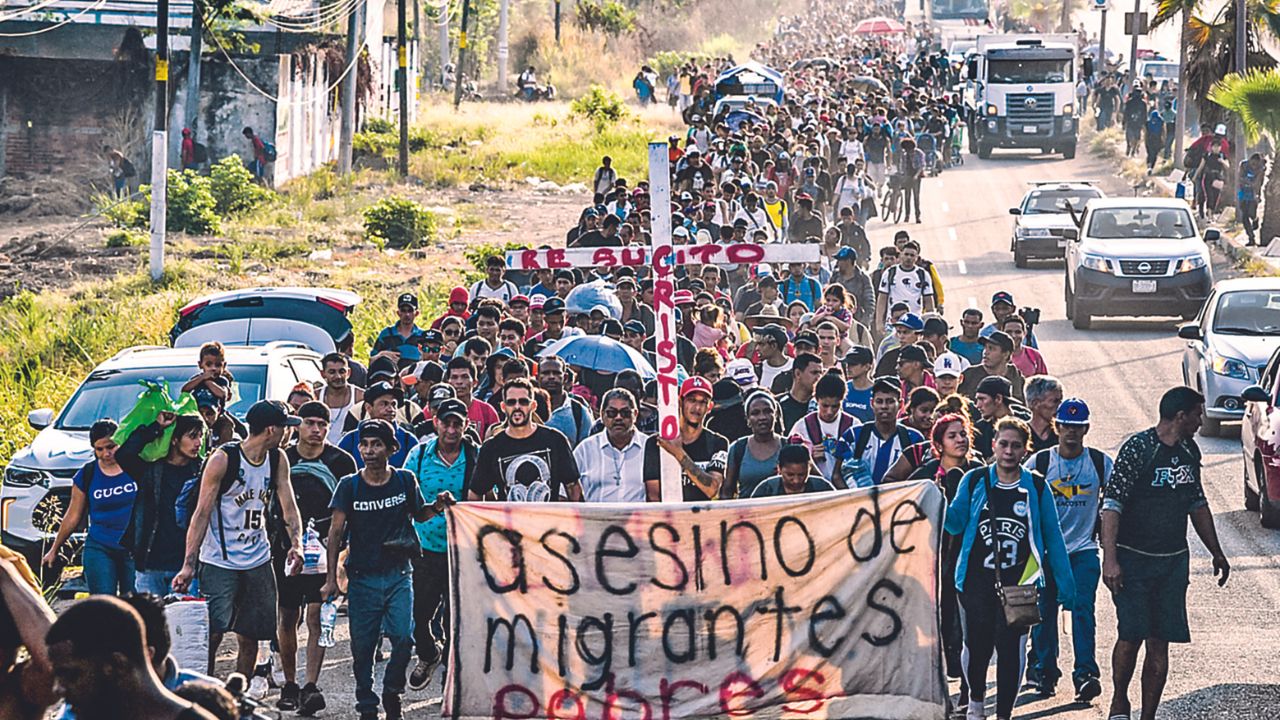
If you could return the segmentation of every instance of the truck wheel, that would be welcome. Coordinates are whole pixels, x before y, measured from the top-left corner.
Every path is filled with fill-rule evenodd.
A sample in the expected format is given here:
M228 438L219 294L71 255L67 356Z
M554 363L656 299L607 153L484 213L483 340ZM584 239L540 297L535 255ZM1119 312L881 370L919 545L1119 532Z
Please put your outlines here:
M1071 144L1063 148L1062 154L1064 159L1069 160L1074 159L1076 155L1076 143Z
M1074 297L1072 303L1071 317L1073 328L1080 330L1088 330L1091 326L1091 315Z
M1014 259L1015 267L1020 268L1026 268L1028 264L1028 259L1024 252L1020 250L1016 245L1014 251Z
M976 153L980 159L989 159L992 152L992 147L981 143L979 143L977 148Z
M1260 495L1259 500L1260 522L1262 527L1270 529L1280 528L1280 506L1274 505L1270 498L1267 489L1267 484L1264 476L1260 475L1259 480Z
M1243 479L1243 497L1245 509L1249 511L1258 511L1260 504L1260 494L1248 485L1248 472L1242 473ZM1254 463L1255 472L1260 485L1262 481L1262 468L1261 463Z
M1200 436L1212 438L1220 436L1221 432L1221 421L1204 416L1200 430Z
M976 132L970 132L967 139L968 143L968 150L970 154L975 154L978 150L978 141ZM974 127L971 123L970 128Z
M1074 310L1074 300L1070 288L1065 279L1064 280L1064 299L1065 311L1067 319L1070 320L1073 318Z

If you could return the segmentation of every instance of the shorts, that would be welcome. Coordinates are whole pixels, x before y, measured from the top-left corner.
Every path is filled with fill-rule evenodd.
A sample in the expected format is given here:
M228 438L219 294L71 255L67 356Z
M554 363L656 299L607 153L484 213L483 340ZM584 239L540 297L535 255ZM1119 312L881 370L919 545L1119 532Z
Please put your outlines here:
M269 561L255 568L244 570L232 570L204 563L200 564L199 579L201 591L208 600L211 634L224 634L229 631L253 640L273 640L276 636L277 614L275 571Z
M277 586L277 606L282 609L300 609L309 604L318 604L323 601L320 592L326 580L326 574L316 574L287 576L284 571L283 563L273 563Z
M1190 637L1186 599L1186 594L1189 583L1189 552L1168 556L1151 556L1118 547L1117 557L1122 573L1122 588L1113 594L1117 617L1119 640L1138 643L1149 638L1174 643L1189 643Z

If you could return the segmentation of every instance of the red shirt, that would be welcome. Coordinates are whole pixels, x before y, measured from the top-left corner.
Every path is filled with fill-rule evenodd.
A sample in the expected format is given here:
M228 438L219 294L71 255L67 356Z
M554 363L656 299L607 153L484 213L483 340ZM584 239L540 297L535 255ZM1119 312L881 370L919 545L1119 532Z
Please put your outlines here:
M500 419L495 409L489 403L473 398L468 413L468 418L476 429L480 438L486 438L489 428L499 423Z

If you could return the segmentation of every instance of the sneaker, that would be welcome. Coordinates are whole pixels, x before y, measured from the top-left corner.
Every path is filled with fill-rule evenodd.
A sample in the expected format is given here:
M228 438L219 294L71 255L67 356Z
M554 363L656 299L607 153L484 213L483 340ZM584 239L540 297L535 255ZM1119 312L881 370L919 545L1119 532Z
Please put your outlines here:
M301 689L300 700L300 706L298 710L298 715L307 716L313 715L317 712L326 708L326 701L322 692L313 684L309 683Z
M970 700L967 707L966 720L985 720L985 705L983 700Z
M1076 692L1075 702L1082 703L1088 703L1100 696L1102 693L1102 687L1099 679L1094 677L1088 677L1081 682Z
M410 674L408 682L410 689L417 691L421 691L427 687L440 664L440 660L428 661L419 659L416 665Z
M402 720L402 708L401 697L396 694L390 694L384 693L381 698L386 720Z
M250 681L246 694L249 699L256 701L261 701L266 695L269 689L268 686L267 678L256 674Z
M299 707L300 689L298 685L294 682L285 682L282 687L280 697L276 703L277 709L284 711L290 711L295 710Z

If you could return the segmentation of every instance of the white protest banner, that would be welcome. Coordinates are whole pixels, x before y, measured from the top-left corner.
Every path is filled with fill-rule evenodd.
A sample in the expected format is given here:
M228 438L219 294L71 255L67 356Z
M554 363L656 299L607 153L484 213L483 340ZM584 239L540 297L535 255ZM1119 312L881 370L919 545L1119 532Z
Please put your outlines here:
M821 258L820 247L817 243L795 244L763 244L746 242L742 243L681 245L673 246L670 263L674 265L724 265L768 263L806 263L819 262ZM506 255L507 268L520 270L561 269L583 267L610 268L623 266L632 267L651 265L649 247L633 245L620 247L600 247L525 249L507 250Z
M946 700L937 612L938 545L943 502L939 488L928 481L804 496L694 504L533 504L463 503L449 509L452 634L444 716L461 719L573 718L579 720L665 720L695 718L876 718L884 720L943 720Z

